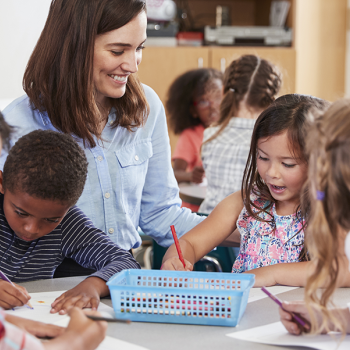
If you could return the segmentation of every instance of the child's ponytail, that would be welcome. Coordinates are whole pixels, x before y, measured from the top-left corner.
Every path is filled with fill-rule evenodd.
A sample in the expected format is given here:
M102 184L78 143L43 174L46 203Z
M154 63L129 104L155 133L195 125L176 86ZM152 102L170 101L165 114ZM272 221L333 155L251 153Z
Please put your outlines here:
M341 320L330 313L328 308L331 303L330 299L337 286L337 281L340 277L339 272L342 258L340 254L342 246L343 231L350 231L350 220L349 216L350 204L350 120L350 102L342 100L332 105L323 116L317 117L308 135L307 148L309 155L309 170L308 185L311 208L310 220L305 234L307 247L314 270L307 283L305 291L305 300L310 312L312 324L312 332L318 332L327 328L330 320L339 330L343 330ZM321 311L323 318L321 323L316 320L316 311ZM320 294L319 287L324 288Z

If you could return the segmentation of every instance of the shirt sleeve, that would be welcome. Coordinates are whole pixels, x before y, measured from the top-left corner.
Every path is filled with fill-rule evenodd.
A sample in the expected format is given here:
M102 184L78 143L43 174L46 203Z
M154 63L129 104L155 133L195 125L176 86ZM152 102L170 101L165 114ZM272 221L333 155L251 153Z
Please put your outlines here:
M158 244L166 247L174 243L170 228L173 224L179 237L194 227L206 218L193 213L187 208L180 208L181 204L178 185L171 165L171 157L170 146L164 109L162 104L156 95L157 100L152 102L152 96L147 95L151 108L158 108L154 111L157 115L151 139L153 152L153 156L149 160L148 168L142 195L141 204L141 209L139 225L144 233L155 239Z
M0 350L16 350L20 349L25 350L45 350L40 340L34 337L23 330L10 323L5 321L5 313L1 308L0 313Z
M74 259L77 263L86 268L91 268L98 271L89 277L98 277L106 281L115 274L125 269L139 269L140 265L138 263L129 252L119 247L102 231L95 227L79 208L74 207L69 210L61 224L62 226L62 254L66 257Z
M172 158L172 160L179 159L185 160L187 163L189 168L193 168L195 164L196 163L198 150L195 149L194 144L191 140L191 134L187 128L186 130L185 130L181 133L176 145Z

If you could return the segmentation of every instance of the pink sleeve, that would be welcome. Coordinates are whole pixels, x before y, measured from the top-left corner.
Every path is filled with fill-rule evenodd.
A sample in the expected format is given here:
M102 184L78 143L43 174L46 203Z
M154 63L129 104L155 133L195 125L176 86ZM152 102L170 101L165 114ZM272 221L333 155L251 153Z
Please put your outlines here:
M172 158L172 160L178 159L182 159L186 161L188 165L187 171L191 171L196 165L201 165L200 150L201 142L203 137L204 127L203 131L197 127L198 128L192 129L190 128L185 130L181 133L175 148Z
M0 350L13 350L17 349L26 350L45 350L40 340L34 337L26 332L15 326L5 321L5 314L3 310L0 310Z

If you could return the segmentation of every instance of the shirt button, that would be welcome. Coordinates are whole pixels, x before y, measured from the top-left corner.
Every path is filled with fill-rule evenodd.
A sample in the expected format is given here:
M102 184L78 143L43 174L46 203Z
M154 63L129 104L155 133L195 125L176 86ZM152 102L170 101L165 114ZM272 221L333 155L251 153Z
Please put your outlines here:
M138 161L139 159L139 158L136 154L135 156L135 160Z
M103 157L101 156L99 156L98 155L97 160L101 162L103 159Z
M112 228L111 228L107 231L111 234L115 233L114 232L114 229Z
M106 199L110 198L110 193L106 192L108 193L105 193L105 198L108 198Z

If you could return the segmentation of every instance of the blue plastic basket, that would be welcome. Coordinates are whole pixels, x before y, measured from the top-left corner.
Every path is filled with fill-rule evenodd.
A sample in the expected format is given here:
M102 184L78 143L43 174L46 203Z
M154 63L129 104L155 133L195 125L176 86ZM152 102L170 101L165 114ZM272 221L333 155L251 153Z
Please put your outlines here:
M250 289L254 284L255 278L254 274L243 274L221 273L170 271L154 270L124 270L111 278L107 283L109 288L116 317L134 321L191 324L202 325L236 326L244 313L247 303Z

